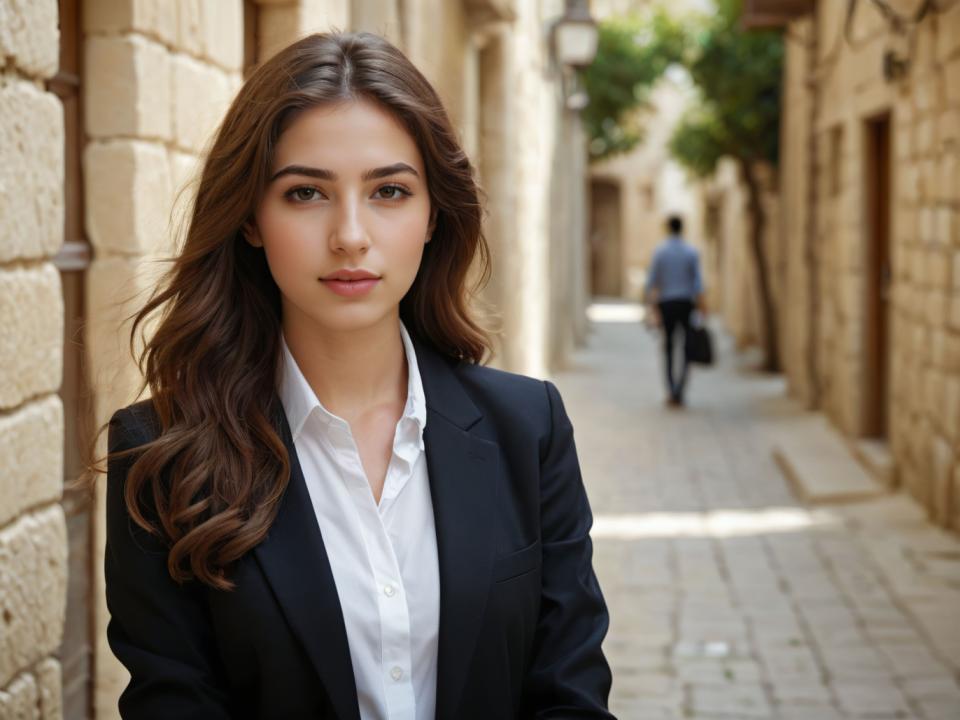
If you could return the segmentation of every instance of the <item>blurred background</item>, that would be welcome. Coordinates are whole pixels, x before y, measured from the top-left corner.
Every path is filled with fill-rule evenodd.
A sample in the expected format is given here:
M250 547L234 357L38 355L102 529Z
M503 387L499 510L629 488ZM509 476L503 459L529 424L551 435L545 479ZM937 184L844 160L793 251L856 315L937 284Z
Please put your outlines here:
M614 668L613 708L621 718L960 718L960 39L958 0L106 0L0 0L0 589L0 718L112 718L127 677L105 645L102 502L63 489L82 470L81 450L116 409L133 401L141 380L128 350L126 317L139 307L172 252L206 145L238 87L256 65L306 33L336 28L380 32L402 48L439 90L486 190L493 276L480 299L499 327L493 366L557 381L567 403L594 512L595 561L613 618L606 649ZM664 409L660 340L642 296L668 214L684 218L686 240L699 251L716 361L693 371L686 409Z

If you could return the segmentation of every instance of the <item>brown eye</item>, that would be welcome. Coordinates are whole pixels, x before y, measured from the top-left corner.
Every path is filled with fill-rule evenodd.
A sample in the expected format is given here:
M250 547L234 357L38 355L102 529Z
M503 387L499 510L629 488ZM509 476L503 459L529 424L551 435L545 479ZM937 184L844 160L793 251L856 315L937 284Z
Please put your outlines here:
M391 200L398 199L403 196L409 196L413 194L399 185L385 185L376 191L375 195L378 199Z
M316 199L319 199L322 195L318 189L310 186L300 186L291 189L285 193L285 196L290 199L297 202L309 202Z

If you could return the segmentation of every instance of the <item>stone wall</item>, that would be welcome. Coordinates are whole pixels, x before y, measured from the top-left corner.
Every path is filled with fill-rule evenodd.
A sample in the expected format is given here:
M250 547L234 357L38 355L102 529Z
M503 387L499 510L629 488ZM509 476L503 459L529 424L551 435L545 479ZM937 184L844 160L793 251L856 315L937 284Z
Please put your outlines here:
M908 25L905 33L896 33L870 3L861 3L845 35L843 4L820 3L817 16L800 19L790 29L785 95L787 112L794 120L784 126L783 182L813 186L784 196L785 213L798 222L812 223L813 277L800 267L785 288L785 306L789 308L786 358L814 358L814 362L787 362L791 388L799 397L815 398L834 422L849 438L878 437L889 455L897 481L923 503L938 522L960 528L960 292L960 4L929 13L918 25ZM871 122L888 117L891 146L891 194L888 205L890 268L887 359L886 428L877 430L871 405L876 395L866 381L877 358L869 343L874 323L868 298L875 274L870 269L876 246L868 197L876 154L869 145ZM884 54L908 61L901 75L884 77ZM796 253L801 234L789 237L790 252ZM912 9L897 1L890 6L905 14ZM816 117L812 127L797 124L803 117Z
M752 225L749 214L747 189L742 181L737 164L731 159L723 159L715 172L701 187L703 209L700 213L704 237L703 263L706 279L708 312L718 315L740 349L763 345L764 333L754 255L750 234ZM763 202L766 215L765 246L767 257L766 272L770 275L775 311L781 306L776 295L785 268L780 243L779 196L773 191L771 174L768 168L761 166L756 171L763 193Z
M59 52L58 13L56 0L39 0L29 3L0 2L0 56L7 60L0 76L0 718L52 719L61 717L61 671L55 655L63 634L66 594L67 539L64 515L60 505L63 471L63 406L57 394L61 381L64 318L59 272L50 261L63 243L64 126L62 108L56 96L45 90L44 82L57 72Z
M83 156L86 232L95 255L88 272L86 346L97 426L106 423L113 411L133 401L141 379L129 352L129 326L123 319L141 307L162 267L157 260L174 252L179 222L190 203L190 183L197 168L197 161L240 83L244 57L243 0L182 0L178 2L89 0L83 5L85 114L84 125L89 140ZM94 562L97 594L95 704L98 718L117 717L116 702L129 677L106 645L105 630L108 617L103 597L102 562ZM103 558L103 483L99 488L94 558ZM97 452L105 452L105 433ZM174 211L174 197L181 197Z

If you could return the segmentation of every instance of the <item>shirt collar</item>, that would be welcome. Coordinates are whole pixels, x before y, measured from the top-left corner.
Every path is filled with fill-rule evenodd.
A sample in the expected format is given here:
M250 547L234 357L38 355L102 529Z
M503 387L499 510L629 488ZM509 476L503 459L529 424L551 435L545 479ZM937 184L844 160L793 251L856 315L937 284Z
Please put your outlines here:
M281 344L283 359L281 364L278 382L278 392L295 442L298 438L306 421L312 412L316 411L326 426L332 423L346 423L342 419L328 411L320 402L302 373L287 345L281 331ZM427 418L425 397L414 346L407 330L401 320L400 332L408 367L408 377L407 398L402 418L412 420L417 426L421 450L423 446L422 437Z

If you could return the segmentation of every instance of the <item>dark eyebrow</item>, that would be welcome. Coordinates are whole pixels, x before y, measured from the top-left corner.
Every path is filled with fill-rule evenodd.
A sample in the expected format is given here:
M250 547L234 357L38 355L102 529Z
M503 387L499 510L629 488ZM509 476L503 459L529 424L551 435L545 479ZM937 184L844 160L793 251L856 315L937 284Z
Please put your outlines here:
M312 177L323 180L334 181L338 179L338 175L330 170L299 165L289 165L276 172L270 179L270 183L285 175L298 175ZM378 179L401 173L408 173L419 179L419 173L411 166L403 162L399 162L391 165L367 170L362 174L361 179L366 182L372 179Z

